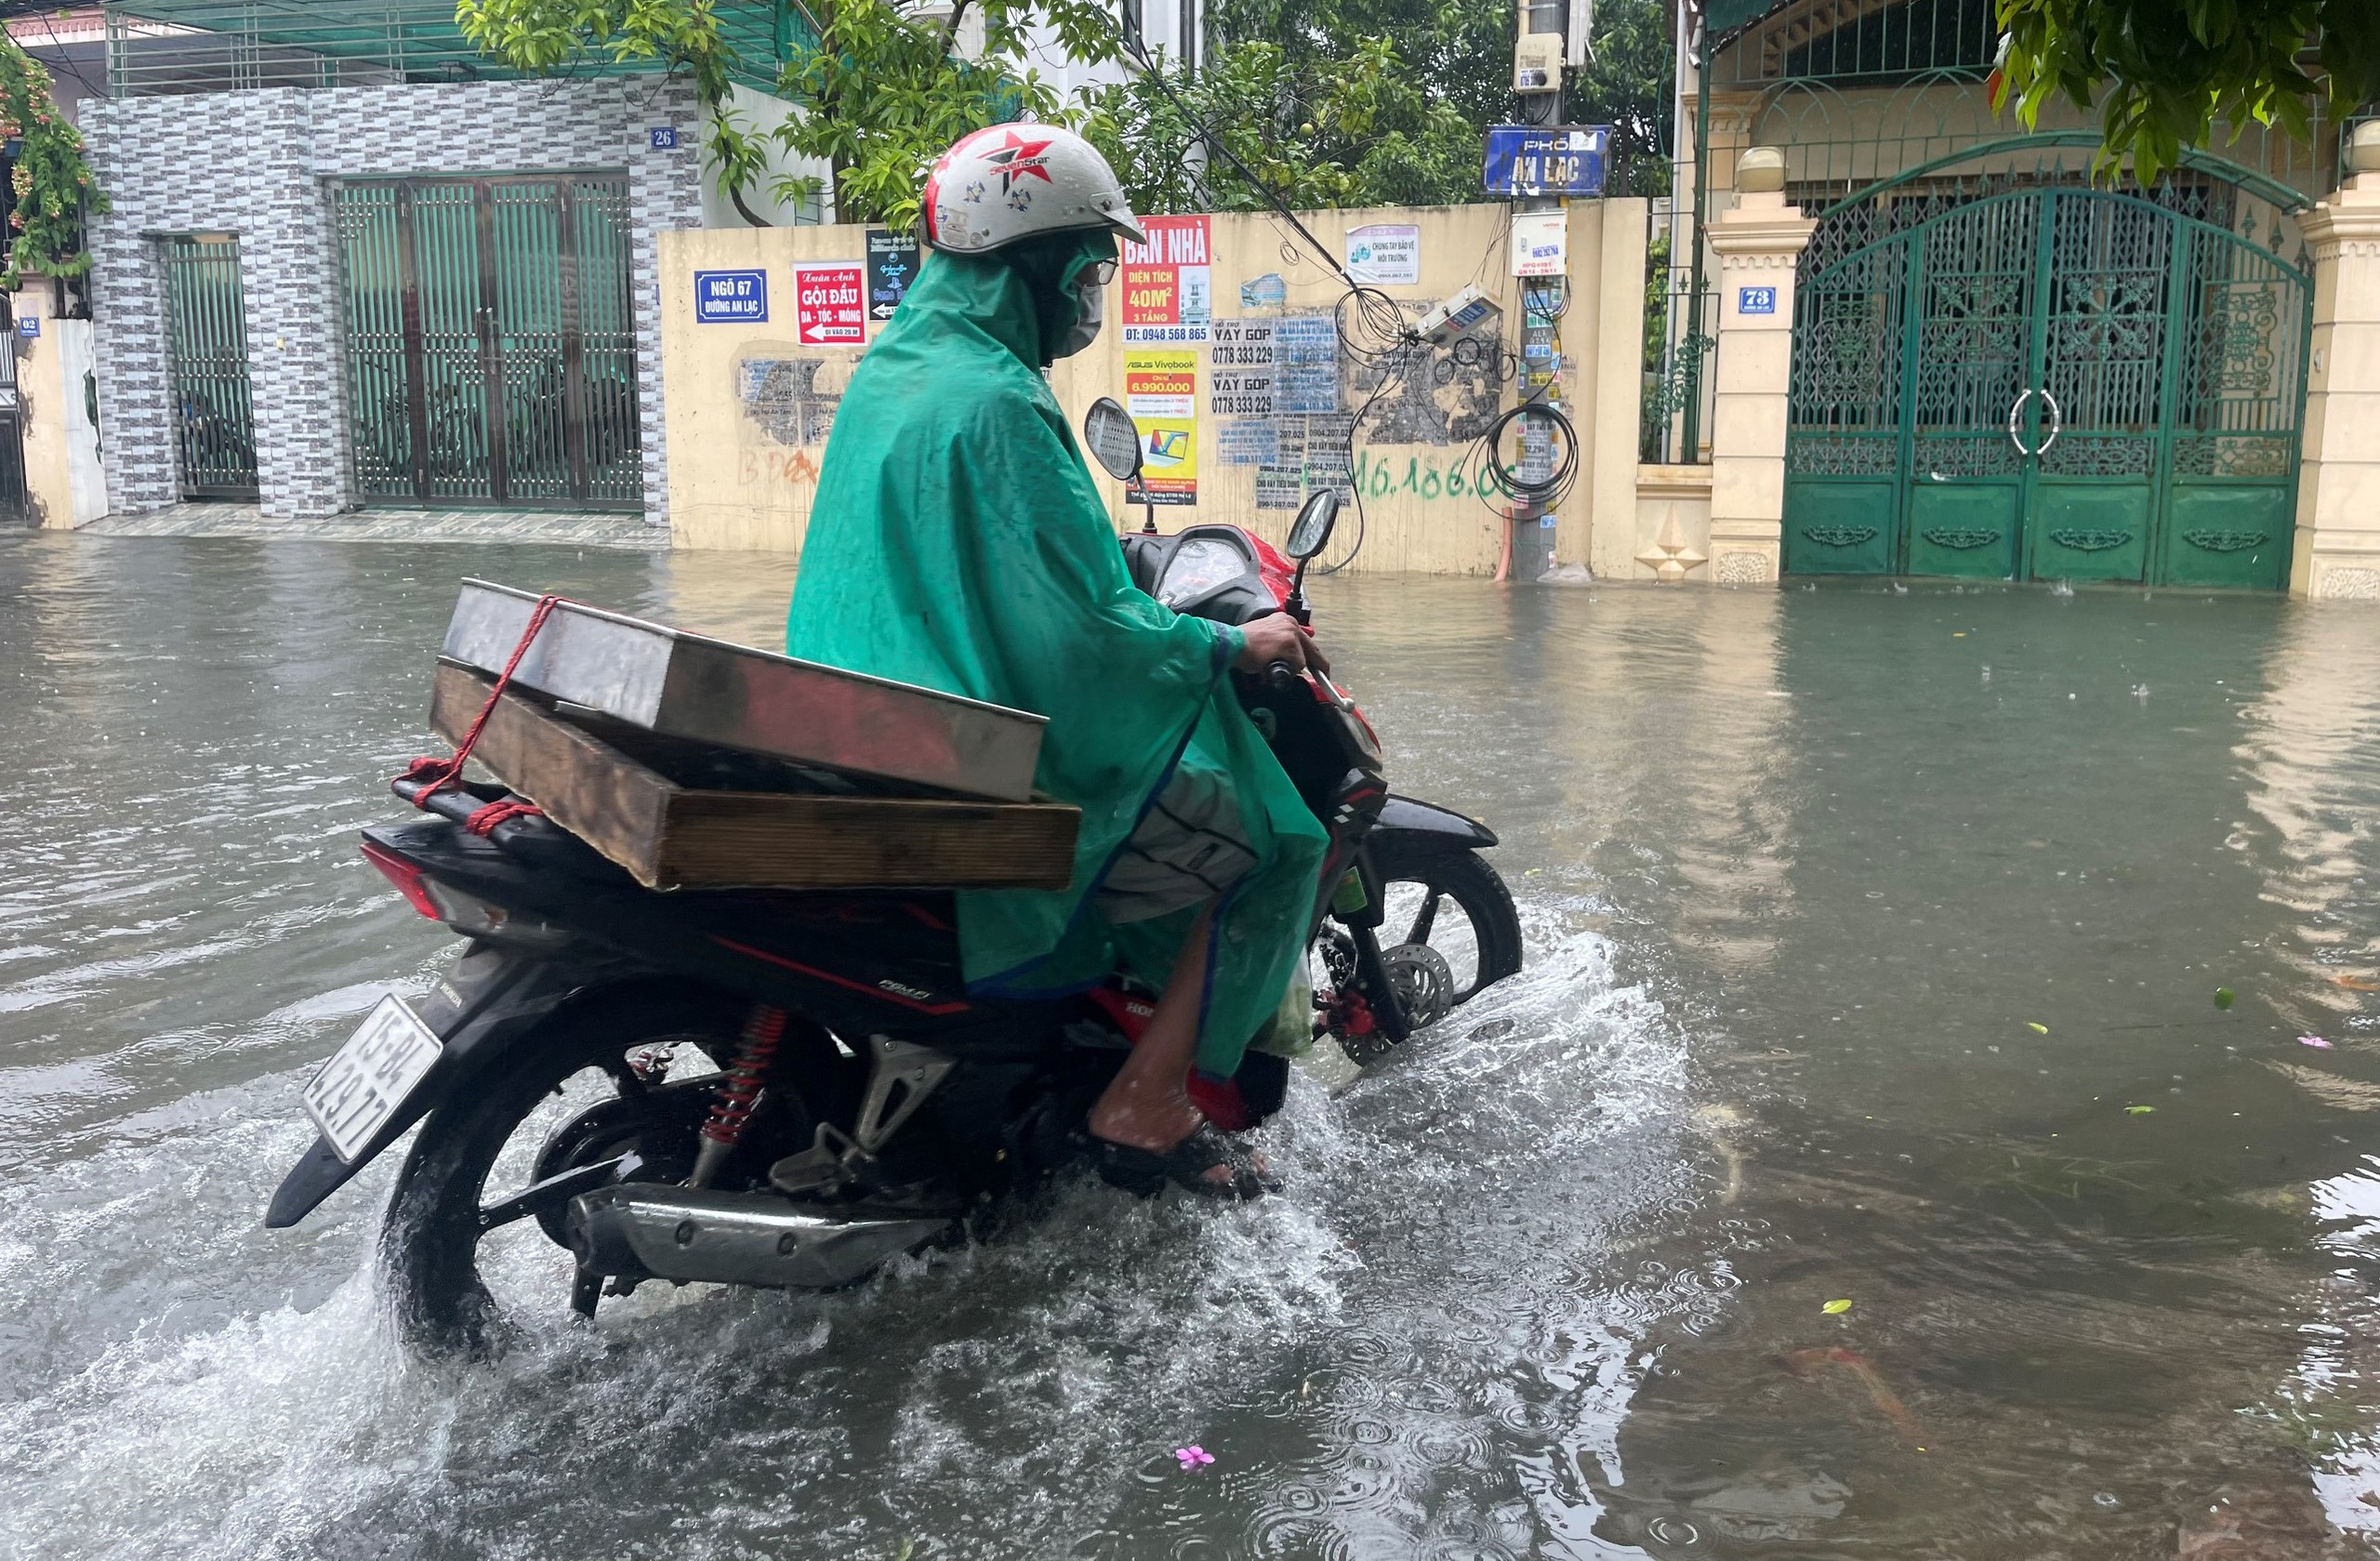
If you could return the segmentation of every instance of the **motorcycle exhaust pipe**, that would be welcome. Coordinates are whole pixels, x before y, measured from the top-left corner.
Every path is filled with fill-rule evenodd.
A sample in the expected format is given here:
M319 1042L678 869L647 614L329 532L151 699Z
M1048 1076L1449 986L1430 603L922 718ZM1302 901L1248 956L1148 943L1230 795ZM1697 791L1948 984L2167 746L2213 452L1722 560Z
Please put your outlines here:
M735 1284L765 1288L836 1288L863 1278L884 1262L943 1237L953 1225L947 1218L841 1219L803 1208L771 1193L725 1193L655 1183L610 1185L577 1196L567 1207L565 1228L582 1275Z

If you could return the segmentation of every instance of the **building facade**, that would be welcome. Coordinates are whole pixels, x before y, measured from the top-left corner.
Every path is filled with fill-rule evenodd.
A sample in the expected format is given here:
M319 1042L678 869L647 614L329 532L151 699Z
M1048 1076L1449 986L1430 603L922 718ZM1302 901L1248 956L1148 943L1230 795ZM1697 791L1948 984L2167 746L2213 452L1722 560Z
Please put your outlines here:
M49 66L112 205L90 219L91 277L62 312L90 311L96 341L95 399L106 434L108 506L122 514L195 498L250 500L268 517L315 517L358 508L610 509L666 522L654 235L707 220L743 220L703 178L705 111L683 75L598 52L543 80L509 73L460 34L452 0L116 0L11 25L12 37ZM783 0L718 0L712 14L738 60L734 108L747 113L784 106L760 95L810 34ZM759 195L764 221L813 214Z
M84 133L112 209L90 224L100 397L112 509L126 513L198 496L255 497L267 516L315 517L370 504L640 509L658 524L668 518L658 384L654 233L702 220L694 102L684 86L602 79L572 82L419 83L130 98L84 105Z
M2251 126L2148 186L2098 168L2096 122L2057 103L2032 127L1990 109L1988 80L1999 37L1992 0L1715 0L1681 10L1678 185L1666 355L1649 399L1647 449L1677 462L1765 462L1732 496L1714 470L1713 530L1759 537L1775 575L1880 574L2278 589L2290 583L2315 337L2316 267L2303 222L2340 188L2348 125L2318 124L2310 145ZM1727 393L1753 394L1755 382L1783 414L1778 430L1726 425ZM1760 168L1758 180L1736 177L1752 148Z

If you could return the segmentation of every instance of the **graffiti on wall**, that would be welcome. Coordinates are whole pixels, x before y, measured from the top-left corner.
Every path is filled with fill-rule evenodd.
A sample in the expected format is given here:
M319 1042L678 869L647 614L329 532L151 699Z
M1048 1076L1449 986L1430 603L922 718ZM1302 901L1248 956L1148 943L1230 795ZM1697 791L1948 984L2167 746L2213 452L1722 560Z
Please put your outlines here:
M739 485L815 486L823 447L829 435L855 360L854 354L802 352L779 344L757 344L737 358L734 365L735 396L745 420L736 467Z
M1377 473L1359 473L1358 435L1364 444L1464 447L1485 433L1499 413L1514 363L1501 339L1501 315L1496 311L1445 342L1423 346L1400 363L1376 361L1343 351L1334 313L1325 309L1276 314L1252 312L1212 321L1206 401L1215 424L1214 456L1222 465L1253 467L1256 509L1294 509L1312 493L1325 488L1352 489L1364 475L1367 494L1381 481ZM1413 481L1381 489L1427 498L1467 495L1467 486L1445 476L1463 465L1460 454L1430 465L1433 482L1416 467ZM1423 305L1407 303L1408 317L1418 319Z
M853 360L849 354L803 354L761 345L739 357L734 366L737 400L747 420L774 444L813 447L826 443L849 378Z

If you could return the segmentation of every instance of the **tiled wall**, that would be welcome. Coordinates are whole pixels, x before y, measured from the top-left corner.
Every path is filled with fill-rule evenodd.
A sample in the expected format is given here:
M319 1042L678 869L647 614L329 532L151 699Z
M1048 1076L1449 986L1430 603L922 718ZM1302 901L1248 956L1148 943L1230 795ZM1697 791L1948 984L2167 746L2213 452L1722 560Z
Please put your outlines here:
M427 84L309 90L273 89L86 102L82 122L97 176L113 208L92 221L93 290L100 399L111 506L117 513L151 509L178 498L158 233L236 232L241 244L262 510L268 516L319 516L355 507L346 422L337 255L325 180L350 176L626 168L629 181L646 519L667 523L654 232L700 225L698 110L690 86L652 78L570 82ZM651 150L649 127L678 126L677 150Z

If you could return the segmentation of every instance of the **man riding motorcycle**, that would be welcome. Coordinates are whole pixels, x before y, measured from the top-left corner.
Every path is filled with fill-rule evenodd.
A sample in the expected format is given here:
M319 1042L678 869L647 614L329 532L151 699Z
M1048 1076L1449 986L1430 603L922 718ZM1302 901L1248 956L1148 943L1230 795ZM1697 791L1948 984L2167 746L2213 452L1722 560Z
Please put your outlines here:
M1134 1052L1090 1114L1104 1177L1149 1195L1169 1181L1210 1197L1250 1197L1264 1188L1260 1166L1206 1122L1184 1091L1188 1071L1228 1079L1250 1039L1271 1020L1301 962L1327 838L1231 691L1226 670L1328 666L1296 621L1277 613L1236 628L1172 613L1131 584L1106 511L1042 370L1095 339L1120 234L1145 240L1114 174L1088 141L1053 126L1011 123L963 137L933 166L923 192L921 227L931 256L892 322L855 369L826 453L787 628L787 654L1047 715L1037 788L1083 810L1073 879L1065 891L980 891L958 895L962 962L971 991L1014 998L1062 995L1125 971L1162 994Z

